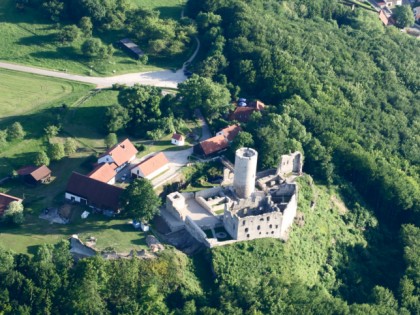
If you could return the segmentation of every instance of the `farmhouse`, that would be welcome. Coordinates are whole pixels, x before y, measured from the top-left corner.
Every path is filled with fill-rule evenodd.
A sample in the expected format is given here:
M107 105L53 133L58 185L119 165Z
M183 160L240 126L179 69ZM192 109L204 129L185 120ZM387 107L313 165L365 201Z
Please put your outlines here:
M223 135L230 143L235 138L242 129L241 128L239 125L231 125L227 127L216 133L216 136Z
M257 112L263 110L265 106L265 104L260 101L255 101L251 102L247 105L245 103L245 106L237 106L234 111L230 113L229 118L230 121L247 122L250 118L252 114L253 113L257 111Z
M162 152L157 154L146 159L135 166L131 170L132 177L138 178L139 177L149 179L151 179L166 171L169 167L168 163L169 163L164 153Z
M30 183L28 184L46 183L50 181L51 179L51 171L47 166L43 165L38 167L34 166L27 166L17 170L17 174L23 178L25 182Z
M21 202L22 202L22 199L9 195L2 193L0 193L0 217L2 217L7 209L10 203L14 201Z
M115 177L117 173L111 165L107 163L103 163L99 165L98 165L92 172L87 175L89 177L100 181L109 184L115 184Z
M129 139L126 139L120 143L119 143L111 148L99 157L97 162L98 164L105 163L111 164L111 165L117 173L121 170L130 162L134 160L138 151L130 141Z
M131 40L127 38L120 40L119 43L122 48L135 58L138 59L145 54L144 53L132 40Z
M194 146L193 150L195 154L199 155L203 155L207 157L219 152L225 149L229 146L229 142L228 141L224 135L219 135L205 140Z
M185 137L183 135L176 133L174 133L171 139L171 143L178 146L182 146L185 145Z
M242 129L239 125L230 125L217 133L216 136L203 141L198 144L194 146L193 150L196 155L202 155L207 157L220 152L228 147L230 142L237 136Z
M65 194L65 198L69 201L83 204L98 210L110 210L116 212L120 211L120 202L119 202L123 189L75 172L73 172L68 182Z

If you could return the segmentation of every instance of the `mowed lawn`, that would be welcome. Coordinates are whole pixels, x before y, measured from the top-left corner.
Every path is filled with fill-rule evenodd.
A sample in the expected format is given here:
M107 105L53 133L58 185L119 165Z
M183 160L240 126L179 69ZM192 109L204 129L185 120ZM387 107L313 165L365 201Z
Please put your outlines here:
M150 58L149 63L144 65L133 59L120 49L116 49L114 56L109 60L90 60L82 55L80 48L84 40L80 39L71 44L62 45L56 41L57 30L56 25L41 15L38 10L27 8L22 12L15 9L15 0L0 0L0 32L1 36L0 55L0 60L8 62L27 65L85 75L102 76L109 76L124 73L159 70L163 67L175 68L180 67L190 54L193 47L182 55L169 58ZM132 0L134 5L161 10L161 17L180 19L183 2L178 0ZM125 30L93 35L102 39L105 44L115 44L118 40L129 36Z
M0 123L6 118L10 118L41 109L53 102L63 98L71 94L85 89L86 85L70 81L60 80L47 77L0 69Z
M129 220L108 218L101 215L91 215L85 220L80 218L81 209L76 209L74 212L75 219L71 223L64 225L54 223L52 224L47 221L39 219L36 215L31 215L27 216L26 221L21 227L13 228L0 226L0 247L7 248L19 253L26 253L33 254L36 247L42 244L54 244L63 239L68 239L72 234L77 234L81 240L85 242L91 236L97 239L96 249L100 251L107 249L113 249L120 253L128 253L131 249L138 250L147 248L145 241L146 234L140 231L134 229Z

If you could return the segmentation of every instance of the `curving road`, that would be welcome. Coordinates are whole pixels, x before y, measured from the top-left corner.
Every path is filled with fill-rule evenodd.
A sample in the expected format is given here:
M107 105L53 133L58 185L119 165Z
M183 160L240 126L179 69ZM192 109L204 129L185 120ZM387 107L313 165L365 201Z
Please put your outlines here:
M145 85L155 86L165 88L177 88L178 83L184 82L187 78L184 74L184 70L188 64L195 58L200 48L200 41L195 37L197 43L197 47L192 55L183 65L183 67L175 72L170 70L166 70L149 72L132 73L108 77L98 77L77 75L68 73L50 70L15 64L12 63L0 62L0 68L47 76L52 77L69 80L82 82L96 85L97 88L106 88L110 87L114 84L123 84L131 86L137 83Z

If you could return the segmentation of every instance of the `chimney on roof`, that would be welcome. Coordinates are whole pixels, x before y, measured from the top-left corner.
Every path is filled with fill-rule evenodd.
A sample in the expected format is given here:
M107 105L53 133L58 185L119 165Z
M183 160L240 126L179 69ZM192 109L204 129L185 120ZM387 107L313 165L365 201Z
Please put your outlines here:
M123 144L120 146L124 149L125 149L125 145Z

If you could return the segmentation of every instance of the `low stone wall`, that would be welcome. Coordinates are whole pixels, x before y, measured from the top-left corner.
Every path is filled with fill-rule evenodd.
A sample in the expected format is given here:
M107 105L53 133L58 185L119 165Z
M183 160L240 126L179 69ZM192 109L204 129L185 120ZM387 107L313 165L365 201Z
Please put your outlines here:
M196 197L196 201L207 211L211 214L213 214L212 208L210 206L205 200L203 197Z
M201 197L205 199L210 197L218 195L219 193L223 191L223 187L217 186L219 187L215 187L211 188L196 192L195 194L195 198Z

